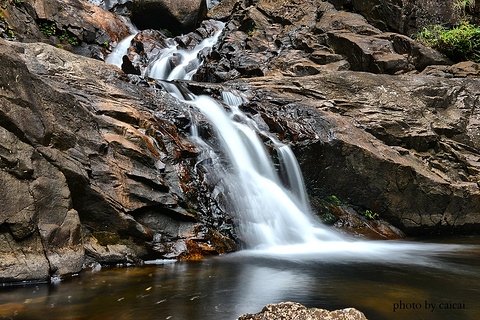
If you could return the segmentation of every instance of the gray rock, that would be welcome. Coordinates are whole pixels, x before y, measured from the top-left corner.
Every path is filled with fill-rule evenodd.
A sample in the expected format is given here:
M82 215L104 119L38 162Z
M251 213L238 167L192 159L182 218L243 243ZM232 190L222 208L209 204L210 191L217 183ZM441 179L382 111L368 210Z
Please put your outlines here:
M239 88L252 93L249 107L262 115L272 131L278 133L279 137L294 144L294 150L300 163L309 189L323 191L324 196L335 195L360 208L371 210L408 234L449 233L474 232L480 223L480 160L480 126L478 122L479 110L480 83L478 78L442 78L426 76L395 76L356 72L335 72L300 78L277 77L246 79L234 85Z
M207 13L206 0L184 0L180 1L170 0L134 0L131 13L132 21L139 29L168 29L174 35L178 35L190 32L194 30L206 16Z
M456 9L455 0L416 0L412 1L408 0L397 0L393 1L389 0L361 0L328 0L338 9L349 9L361 14L373 25L385 31L391 31L400 33L409 36L415 34L423 28L432 25L453 25L457 24L461 21L462 17L460 10Z
M421 71L431 64L452 64L447 58L433 49L424 46L401 34L386 33L368 23L361 15L337 10L329 3L317 0L301 1L278 1L274 4L268 0L252 3L245 1L227 1L222 2L209 12L209 17L228 21L221 37L221 41L215 46L212 53L200 70L199 80L217 82L243 77L250 77L284 75L299 77L318 74L328 71L351 69L350 70L392 74ZM320 52L330 53L320 55Z

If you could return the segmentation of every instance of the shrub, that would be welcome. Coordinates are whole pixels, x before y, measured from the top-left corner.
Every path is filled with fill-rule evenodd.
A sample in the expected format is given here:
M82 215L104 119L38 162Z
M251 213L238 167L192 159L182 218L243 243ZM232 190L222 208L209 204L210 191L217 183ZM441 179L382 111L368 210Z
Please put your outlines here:
M417 34L416 39L426 45L434 48L447 55L451 59L455 61L461 61L468 60L476 62L480 62L480 27L472 25L467 22L463 22L463 23L453 28L449 29L439 25L427 27Z

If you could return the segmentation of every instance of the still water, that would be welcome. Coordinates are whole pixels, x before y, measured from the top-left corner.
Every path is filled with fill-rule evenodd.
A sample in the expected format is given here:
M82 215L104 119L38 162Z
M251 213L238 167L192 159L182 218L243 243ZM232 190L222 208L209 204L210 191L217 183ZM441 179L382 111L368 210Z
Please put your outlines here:
M480 312L480 252L478 239L464 239L462 245L450 251L427 255L410 255L410 262L399 259L377 263L370 259L334 258L324 255L320 257L287 255L264 255L247 251L198 261L169 262L141 267L103 269L98 271L85 271L79 275L55 284L37 284L21 286L0 287L0 319L190 319L194 320L235 319L242 314L259 312L264 305L283 301L295 301L310 307L320 307L331 310L340 308L353 307L363 311L370 320L383 319L477 319Z

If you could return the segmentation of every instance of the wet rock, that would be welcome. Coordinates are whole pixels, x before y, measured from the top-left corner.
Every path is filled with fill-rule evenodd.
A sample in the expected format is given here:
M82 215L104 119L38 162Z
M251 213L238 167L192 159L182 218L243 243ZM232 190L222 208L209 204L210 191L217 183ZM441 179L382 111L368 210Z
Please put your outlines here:
M103 9L111 12L116 14L128 17L131 15L131 9L133 4L133 0L87 0L91 3L102 8Z
M310 186L310 203L313 211L320 219L324 223L333 227L348 236L373 240L390 240L399 239L406 236L403 232L386 221L380 218L378 214L369 210L354 209L348 203L344 203L335 196L324 198L318 198L319 194L315 191L318 186Z
M109 52L108 48L110 44L120 41L131 33L131 28L127 19L117 16L86 1L80 0L57 1L27 0L13 4L9 3L2 10L5 21L9 24L16 39L30 42L39 41L46 42L82 55L99 59L103 59Z
M172 34L166 30L155 30L149 29L138 32L133 39L130 47L127 53L128 60L125 65L132 64L133 70L139 70L134 72L127 72L134 74L147 74L151 69L151 63L156 61L160 58L162 50L173 45L180 49L190 50L207 38L211 37L218 31L219 25L211 20L206 20L201 23L199 28L192 32L172 38ZM170 61L170 71L177 65L182 63L182 61L173 57Z
M116 67L40 43L25 44L0 41L0 63L3 71L0 75L0 183L1 198L8 200L0 202L0 235L3 242L1 254L2 268L2 281L18 281L28 279L42 279L53 274L63 275L80 271L83 262L93 260L103 263L139 262L146 258L176 257L175 253L166 249L161 252L154 250L153 239L160 239L164 242L199 243L197 247L187 246L187 250L178 253L185 257L223 253L235 248L227 222L219 210L212 214L208 206L193 204L188 192L197 190L189 185L201 180L192 168L195 163L196 149L175 125L180 118L188 122L191 107L179 103L165 93L158 84L145 82L140 85L132 85L128 77ZM202 231L191 237L177 231L184 230L194 222ZM221 220L223 234L213 237L210 228ZM173 220L173 224L158 224L166 218ZM188 213L192 205L196 214ZM143 219L146 213L153 218Z
M365 320L367 319L363 313L353 308L348 308L340 310L330 311L324 309L312 308L307 308L299 303L289 302L284 302L276 304L271 304L264 307L261 312L254 314L245 314L239 317L238 320L276 320L287 319L310 320L320 320L324 319L339 320Z
M205 17L207 13L206 0L185 0L180 2L171 0L134 0L132 8L132 22L141 29L168 29L172 34L177 35L193 31Z
M394 76L352 72L336 72L316 75L302 78L270 77L243 80L235 83L235 87L249 94L251 102L249 107L262 115L272 132L276 132L281 140L292 143L309 189L321 189L324 196L334 195L364 210L370 210L408 234L451 233L472 233L479 224L480 190L478 183L480 171L480 146L478 142L480 126L478 122L479 86L477 78L455 78L449 79L424 76Z
M352 209L347 206L337 207L333 210L338 220L333 225L333 227L348 235L352 235L356 237L374 240L396 240L405 237L405 235L402 231L383 220L378 219L370 220L362 216Z

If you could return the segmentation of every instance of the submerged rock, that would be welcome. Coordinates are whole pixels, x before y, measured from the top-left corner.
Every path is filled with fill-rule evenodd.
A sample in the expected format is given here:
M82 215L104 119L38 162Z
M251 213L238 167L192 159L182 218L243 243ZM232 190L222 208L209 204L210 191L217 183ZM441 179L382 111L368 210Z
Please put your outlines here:
M261 312L254 314L245 314L239 317L237 320L280 320L285 319L308 320L367 320L364 314L355 308L348 308L340 310L330 311L324 309L312 308L308 308L298 303L286 302L275 304L270 304L264 307Z

